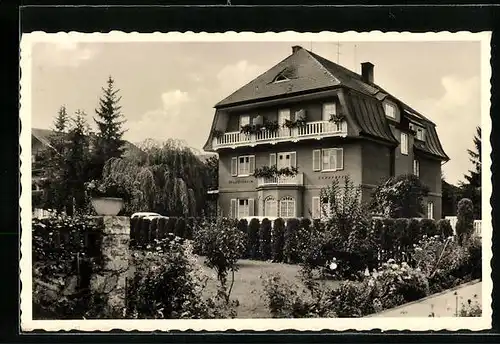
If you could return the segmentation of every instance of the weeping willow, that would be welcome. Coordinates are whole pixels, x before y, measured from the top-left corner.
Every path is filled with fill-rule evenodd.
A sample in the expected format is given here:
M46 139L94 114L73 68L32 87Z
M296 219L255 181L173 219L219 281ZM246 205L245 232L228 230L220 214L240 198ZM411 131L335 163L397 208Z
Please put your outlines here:
M168 216L200 216L205 207L207 186L207 168L183 142L175 140L168 140L162 143L152 140L146 140L139 146L144 154L120 158L113 158L106 162L103 172L103 177L110 178L129 187L133 192L133 196L126 208L127 212L152 211Z

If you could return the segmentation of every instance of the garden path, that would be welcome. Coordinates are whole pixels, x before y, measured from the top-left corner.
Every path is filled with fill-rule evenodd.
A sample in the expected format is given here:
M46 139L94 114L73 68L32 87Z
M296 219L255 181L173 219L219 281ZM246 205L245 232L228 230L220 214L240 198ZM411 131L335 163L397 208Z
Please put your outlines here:
M482 283L478 280L477 280L459 286L455 288L436 294L430 296L423 299L372 315L369 317L429 317L433 312L435 317L452 317L456 316L457 309L460 311L462 304L466 304L469 299L471 299L473 303L475 299L481 305L482 295Z

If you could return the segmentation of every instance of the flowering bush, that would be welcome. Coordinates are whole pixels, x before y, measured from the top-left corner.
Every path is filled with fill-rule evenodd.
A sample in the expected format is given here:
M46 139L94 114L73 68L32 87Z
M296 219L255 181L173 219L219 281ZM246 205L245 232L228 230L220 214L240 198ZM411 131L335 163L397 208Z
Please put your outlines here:
M170 234L165 240L155 240L155 245L150 245L146 250L136 251L132 256L131 262L136 271L134 277L128 285L127 292L127 317L131 318L152 319L191 319L224 318L235 314L227 314L228 304L221 305L219 295L208 299L202 298L202 292L206 284L207 277L202 274L192 253L192 248L188 240L181 245L181 240Z
M132 197L132 191L127 188L124 184L118 183L110 178L105 178L102 180L94 180L85 183L85 187L87 194L91 197L112 197L121 198L127 201Z
M230 226L226 223L219 221L218 223L212 224L208 224L197 232L194 239L198 247L200 252L205 258L205 264L216 271L217 277L220 283L221 287L226 288L227 276L230 271L232 274L232 279L231 284L227 290L228 298L234 282L234 273L238 268L237 264L238 259L242 258L245 252L246 246L246 235L239 230L236 226Z
M467 303L462 304L461 308L458 313L458 316L463 317L481 317L482 315L482 308L481 304L478 300L476 295L474 295L473 299L469 299L468 298Z

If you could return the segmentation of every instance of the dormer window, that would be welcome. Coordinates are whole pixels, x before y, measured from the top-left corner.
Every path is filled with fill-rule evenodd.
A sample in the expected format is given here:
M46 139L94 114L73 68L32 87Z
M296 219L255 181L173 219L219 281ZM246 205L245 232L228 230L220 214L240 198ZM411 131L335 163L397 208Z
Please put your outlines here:
M422 127L413 123L410 123L410 128L415 134L415 138L419 140L424 141L425 139L425 129Z
M384 106L384 108L386 116L392 119L395 119L396 117L396 109L395 105L389 103L385 103Z
M291 80L289 79L285 76L282 74L280 74L275 78L274 83L276 83L285 82Z

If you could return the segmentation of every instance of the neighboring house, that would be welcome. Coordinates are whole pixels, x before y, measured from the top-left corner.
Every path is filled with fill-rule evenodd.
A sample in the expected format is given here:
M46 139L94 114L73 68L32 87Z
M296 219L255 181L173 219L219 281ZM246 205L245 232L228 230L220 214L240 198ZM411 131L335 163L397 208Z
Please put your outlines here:
M362 63L362 76L298 46L293 46L291 55L217 104L210 134L203 150L219 153L219 205L224 215L238 218L250 216L319 217L321 205L320 190L337 178L349 175L353 182L362 187L362 200L369 200L375 186L384 178L414 172L431 189L426 202L427 217L441 218L441 164L449 159L441 146L434 123L374 83L374 65L368 62ZM279 168L293 166L299 170L294 177L256 178L252 175L255 169L275 164ZM239 131L249 125L272 123L276 126L276 121L280 126L277 131L262 130L248 134ZM305 124L290 129L282 125L301 118Z

